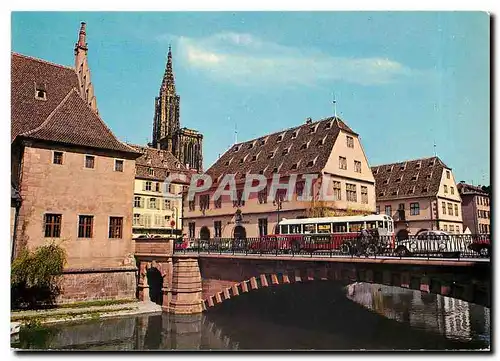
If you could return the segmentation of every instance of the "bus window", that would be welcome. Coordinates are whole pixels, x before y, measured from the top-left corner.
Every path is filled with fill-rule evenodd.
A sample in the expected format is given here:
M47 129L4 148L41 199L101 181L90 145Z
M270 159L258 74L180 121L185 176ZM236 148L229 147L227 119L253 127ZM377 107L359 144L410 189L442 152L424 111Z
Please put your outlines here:
M366 224L367 229L373 229L377 228L377 222L375 221L367 221Z
M304 224L304 234L311 233L316 233L316 225L314 224Z
M383 221L379 221L377 222L378 224L378 228L384 228L383 223Z
M331 224L327 223L328 224L318 224L318 233L331 233Z
M387 221L384 221L384 227L382 228L387 229L388 229Z
M349 232L358 232L362 229L363 223L364 222L349 222Z
M281 230L280 234L288 234L288 225L282 225L280 226Z
M393 232L393 222L391 221L388 222L389 228L389 232Z
M294 224L290 225L289 226L289 234L300 234L302 233L301 229L301 225L300 224L292 225Z
M347 232L347 223L343 222L345 223L334 223L333 226L333 232L336 233L342 233Z

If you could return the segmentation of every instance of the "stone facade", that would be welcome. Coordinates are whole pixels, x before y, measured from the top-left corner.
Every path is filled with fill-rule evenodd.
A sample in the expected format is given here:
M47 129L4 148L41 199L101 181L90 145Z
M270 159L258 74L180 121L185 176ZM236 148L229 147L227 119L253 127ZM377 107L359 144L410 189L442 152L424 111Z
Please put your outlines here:
M472 234L488 234L491 232L491 228L490 198L487 192L483 191L480 187L459 182L458 187L462 200L462 207L464 227L468 227Z

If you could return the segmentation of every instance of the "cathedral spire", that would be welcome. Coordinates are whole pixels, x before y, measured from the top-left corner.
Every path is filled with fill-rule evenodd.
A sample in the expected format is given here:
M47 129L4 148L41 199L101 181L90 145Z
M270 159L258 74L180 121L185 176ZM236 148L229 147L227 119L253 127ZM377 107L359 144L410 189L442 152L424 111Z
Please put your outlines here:
M78 41L75 45L75 55L81 50L87 51L88 50L86 40L86 24L85 22L81 22L81 27L79 33Z
M171 95L175 94L175 82L173 73L172 62L172 58L171 45L169 45L169 49L167 58L167 62L164 75L162 82L161 91L165 91L166 90Z
M95 94L94 96L94 89L90 79L90 71L87 58L88 52L88 48L86 40L86 23L81 21L81 26L79 31L78 40L75 44L74 52L75 56L75 69L79 83L79 91L80 95L94 111L98 113Z

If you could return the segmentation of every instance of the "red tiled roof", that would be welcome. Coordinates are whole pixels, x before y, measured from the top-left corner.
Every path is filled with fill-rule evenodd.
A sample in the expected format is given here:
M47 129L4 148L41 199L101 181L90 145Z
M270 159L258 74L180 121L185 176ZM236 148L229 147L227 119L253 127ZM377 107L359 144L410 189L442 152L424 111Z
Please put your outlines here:
M206 172L214 178L226 174L236 174L236 182L240 180L241 176L247 173L258 174L262 172L268 179L274 172L282 175L297 174L317 173L324 169L340 130L358 136L339 118L331 117L318 121L304 124L234 145L215 162Z
M117 139L96 112L91 109L78 92L78 80L74 69L18 54L12 53L11 88L12 106L11 104L12 132L11 136L12 142L17 136L21 137L87 147L130 153L137 152ZM46 92L46 100L39 100L35 98L35 87L41 86Z
M375 179L376 193L376 201L403 198L427 196L436 196L439 190L442 174L444 168L449 169L438 157L430 157L402 162L380 165L371 167L372 173Z
M138 145L127 144L136 151L142 153L140 157L136 159L136 178L164 181L169 173L175 173L186 174L188 184L190 177L190 173L183 164L176 159L173 154L166 150L162 150L150 147L146 147ZM150 168L152 171L152 175L150 170Z

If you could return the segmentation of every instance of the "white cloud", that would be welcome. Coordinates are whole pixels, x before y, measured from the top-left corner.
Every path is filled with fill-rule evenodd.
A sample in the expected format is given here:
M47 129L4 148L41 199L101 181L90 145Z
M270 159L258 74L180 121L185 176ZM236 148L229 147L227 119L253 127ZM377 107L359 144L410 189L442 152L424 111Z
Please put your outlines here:
M313 86L334 81L341 81L366 85L377 85L391 83L419 75L419 71L415 71L396 61L384 58L373 57L367 58L352 58L335 56L312 49L304 49L291 47L265 41L249 34L235 33L217 33L203 38L175 37L177 45L176 56L182 57L181 61L186 61L190 67L218 81L250 86L284 85L301 86Z

